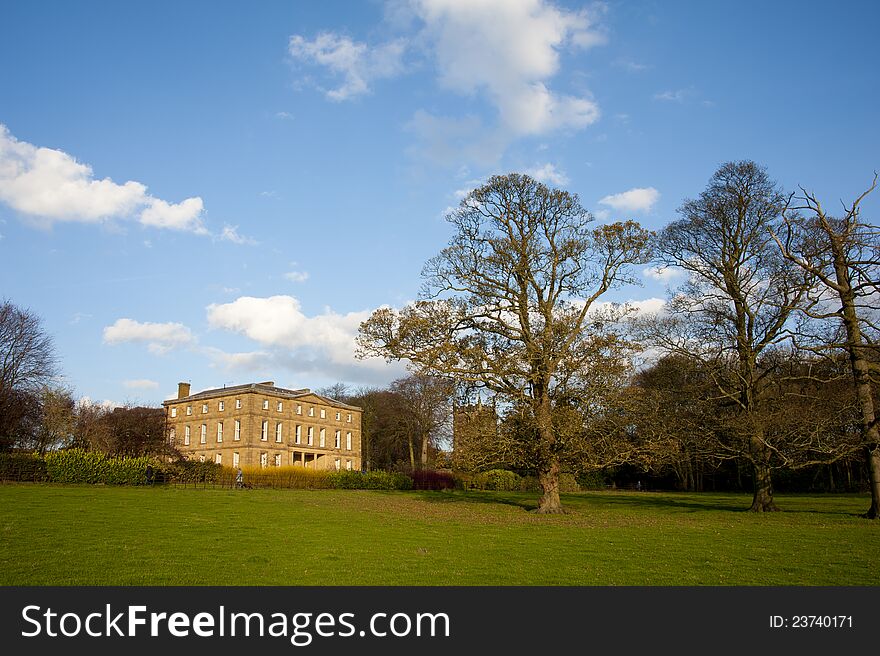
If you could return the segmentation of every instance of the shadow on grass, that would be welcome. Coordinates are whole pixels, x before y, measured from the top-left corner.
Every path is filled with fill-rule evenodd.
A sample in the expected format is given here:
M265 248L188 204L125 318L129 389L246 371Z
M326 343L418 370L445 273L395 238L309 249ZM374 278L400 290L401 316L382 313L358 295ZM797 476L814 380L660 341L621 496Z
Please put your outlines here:
M601 506L646 511L659 510L688 513L712 512L749 513L750 496L740 494L720 495L716 493L662 493L642 492L638 493L594 491L581 493L562 495L563 506L570 510L589 512L590 506ZM517 492L457 491L413 491L420 499L430 503L469 503L509 505L533 512L538 506L538 493ZM781 514L819 514L858 517L859 513L843 509L786 507L785 499L781 499Z
M500 504L516 507L528 511L535 511L538 507L537 493L518 493L502 492L450 490L446 491L439 491L420 490L412 492L420 499L431 503L474 503L495 505Z
M706 511L740 513L750 513L751 497L746 494L732 493L728 495L711 492L701 493L677 493L673 492L657 493L648 492L636 493L615 493L593 492L599 503L635 508L677 510L683 512L702 512ZM849 510L829 507L819 502L822 507L816 508L805 508L787 504L788 499L776 497L780 514L812 514L835 515L850 517L859 517L858 513Z

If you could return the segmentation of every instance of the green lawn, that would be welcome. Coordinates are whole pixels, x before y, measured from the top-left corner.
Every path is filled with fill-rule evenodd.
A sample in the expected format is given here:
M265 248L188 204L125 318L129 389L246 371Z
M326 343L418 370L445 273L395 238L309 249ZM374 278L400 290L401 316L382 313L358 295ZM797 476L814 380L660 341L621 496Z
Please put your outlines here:
M880 525L857 517L869 504L867 497L851 495L779 495L778 502L785 512L761 515L743 512L751 500L746 495L600 492L563 495L570 513L563 516L535 516L536 493L394 492L327 490L232 490L4 484L0 486L0 585L737 585L880 585Z

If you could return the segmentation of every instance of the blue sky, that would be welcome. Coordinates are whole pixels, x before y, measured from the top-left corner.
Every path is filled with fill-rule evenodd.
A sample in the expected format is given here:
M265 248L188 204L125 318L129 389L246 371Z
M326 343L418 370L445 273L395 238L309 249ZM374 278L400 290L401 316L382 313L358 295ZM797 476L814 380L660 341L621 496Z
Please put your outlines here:
M880 166L877 123L880 4L873 2L552 2L541 0L407 0L359 2L153 2L4 2L0 40L0 296L37 313L55 340L67 385L96 401L159 403L187 379L195 389L264 379L292 387L383 384L402 374L402 367L353 359L353 338L359 322L380 305L398 306L417 297L422 264L445 245L450 235L443 213L490 174L520 171L574 192L599 220L635 218L654 230L673 220L683 199L699 194L720 162L754 158L788 191L804 185L831 205L859 194ZM659 304L669 282L645 273L643 286L617 291L612 300ZM880 196L865 201L865 215L875 217Z

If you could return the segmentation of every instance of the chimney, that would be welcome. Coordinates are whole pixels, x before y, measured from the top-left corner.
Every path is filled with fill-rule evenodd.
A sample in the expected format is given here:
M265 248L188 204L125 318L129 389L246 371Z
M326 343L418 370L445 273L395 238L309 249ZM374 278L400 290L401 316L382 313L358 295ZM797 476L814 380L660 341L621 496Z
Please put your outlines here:
M178 399L182 399L190 395L190 390L191 386L190 383L184 382L180 382L178 385Z

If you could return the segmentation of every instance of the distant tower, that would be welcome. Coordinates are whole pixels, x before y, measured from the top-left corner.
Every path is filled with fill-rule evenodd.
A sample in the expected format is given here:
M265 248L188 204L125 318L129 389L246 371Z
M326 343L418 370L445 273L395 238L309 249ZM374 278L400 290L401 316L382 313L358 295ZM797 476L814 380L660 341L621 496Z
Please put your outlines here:
M498 429L498 419L494 406L484 406L479 398L476 403L457 406L453 408L453 448L452 459L454 468L465 471L472 471L480 468L479 464L486 461L491 451L491 446L497 441Z

